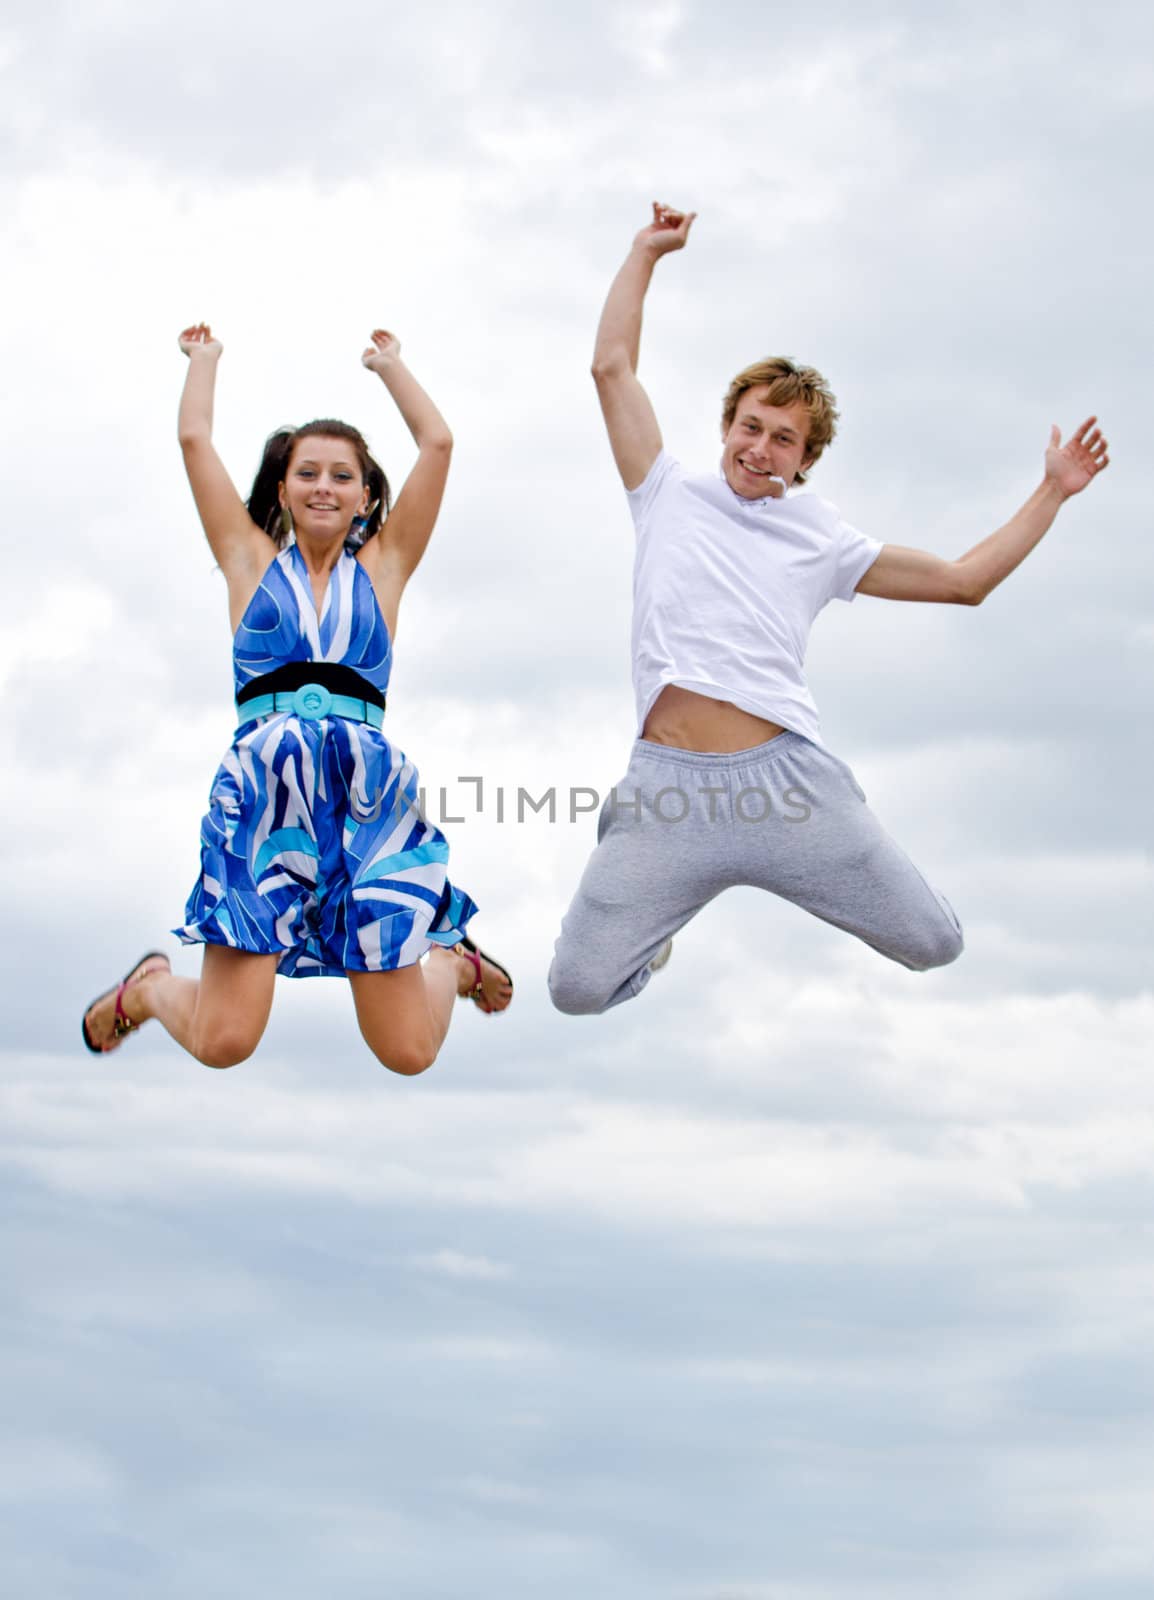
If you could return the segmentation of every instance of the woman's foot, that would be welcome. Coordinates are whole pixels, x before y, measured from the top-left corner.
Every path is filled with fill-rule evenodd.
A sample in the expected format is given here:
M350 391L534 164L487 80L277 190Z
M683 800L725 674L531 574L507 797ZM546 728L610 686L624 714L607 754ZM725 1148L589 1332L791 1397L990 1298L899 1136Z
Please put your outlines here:
M458 997L472 999L483 1012L494 1013L507 1009L513 995L513 984L510 974L466 937L452 950L459 963Z
M116 1049L126 1035L137 1029L148 1014L141 1003L143 999L142 989L151 977L171 972L169 959L163 952L152 951L140 958L120 983L106 991L88 1006L82 1019L82 1034L86 1047L94 1053L103 1054Z

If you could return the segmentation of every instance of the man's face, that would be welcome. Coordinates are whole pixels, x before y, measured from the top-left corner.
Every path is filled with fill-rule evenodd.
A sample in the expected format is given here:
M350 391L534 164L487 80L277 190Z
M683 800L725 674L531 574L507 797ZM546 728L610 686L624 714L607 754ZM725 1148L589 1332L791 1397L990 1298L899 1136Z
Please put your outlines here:
M753 499L780 495L783 491L774 478L782 478L787 486L793 483L797 473L810 465L806 450L810 415L802 402L795 402L785 407L776 407L765 402L754 388L741 394L731 426L723 435L724 447L722 470L729 485L742 498Z

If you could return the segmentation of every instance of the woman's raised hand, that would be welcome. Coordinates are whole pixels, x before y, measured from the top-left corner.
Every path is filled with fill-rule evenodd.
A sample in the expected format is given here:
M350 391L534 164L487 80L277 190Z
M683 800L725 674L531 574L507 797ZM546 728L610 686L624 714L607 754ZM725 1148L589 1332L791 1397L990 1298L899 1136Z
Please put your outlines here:
M362 362L366 368L379 372L399 356L401 348L399 339L389 331L382 329L374 329L370 337L370 342L362 354Z
M179 347L186 356L191 356L192 352L197 349L220 353L223 347L219 339L213 337L210 326L206 323L202 322L184 329L178 337Z

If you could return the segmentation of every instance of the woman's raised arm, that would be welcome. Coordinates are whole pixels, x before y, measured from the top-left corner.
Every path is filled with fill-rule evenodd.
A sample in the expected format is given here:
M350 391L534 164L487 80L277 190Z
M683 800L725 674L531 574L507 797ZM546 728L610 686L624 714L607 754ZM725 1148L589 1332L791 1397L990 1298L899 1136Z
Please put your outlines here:
M441 505L451 457L452 435L439 410L400 358L400 342L393 334L378 328L362 356L363 364L381 378L418 447L418 456L380 533L366 544L361 556L375 583L391 627L395 624L395 609L405 585L424 554Z
M207 324L201 323L185 329L177 340L189 363L178 415L178 435L188 478L209 545L228 582L231 602L243 595L245 604L274 552L268 536L255 526L212 442L213 406L217 365L223 348Z

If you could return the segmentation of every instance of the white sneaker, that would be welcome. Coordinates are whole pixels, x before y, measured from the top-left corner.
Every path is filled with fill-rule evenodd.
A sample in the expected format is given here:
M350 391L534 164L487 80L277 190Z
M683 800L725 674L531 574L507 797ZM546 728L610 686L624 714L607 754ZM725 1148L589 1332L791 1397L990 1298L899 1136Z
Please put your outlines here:
M669 938L660 948L649 964L650 975L657 973L667 965L671 957L673 945L673 939Z

